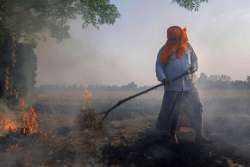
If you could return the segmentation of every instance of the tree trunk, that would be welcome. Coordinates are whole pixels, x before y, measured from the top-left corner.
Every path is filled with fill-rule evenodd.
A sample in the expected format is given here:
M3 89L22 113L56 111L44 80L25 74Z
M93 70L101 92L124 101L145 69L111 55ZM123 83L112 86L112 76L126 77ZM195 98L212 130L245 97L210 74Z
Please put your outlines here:
M0 47L0 99L6 99L8 102L15 101L20 97L25 97L32 92L35 82L36 71L37 67L37 63L36 56L31 45L16 42L10 37L6 37L3 41L2 45Z

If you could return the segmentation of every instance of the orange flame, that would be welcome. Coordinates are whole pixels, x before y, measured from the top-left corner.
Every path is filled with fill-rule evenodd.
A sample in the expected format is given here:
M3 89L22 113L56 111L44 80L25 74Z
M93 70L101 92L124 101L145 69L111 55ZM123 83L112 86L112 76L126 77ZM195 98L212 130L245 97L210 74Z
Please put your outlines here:
M8 119L4 121L4 126L2 127L6 130L11 131L16 131L17 127L16 128L16 123L12 120Z
M22 125L23 127L21 129L21 133L26 134L24 135L28 135L38 132L38 116L36 110L32 107L31 107L27 110L29 111L23 112L22 117L22 121L23 125Z
M1 131L14 132L18 129L17 128L15 121L12 120L3 115L1 115L0 120L0 129Z
M87 109L91 108L91 104L93 95L91 91L89 89L85 89L83 93L83 96L84 108Z

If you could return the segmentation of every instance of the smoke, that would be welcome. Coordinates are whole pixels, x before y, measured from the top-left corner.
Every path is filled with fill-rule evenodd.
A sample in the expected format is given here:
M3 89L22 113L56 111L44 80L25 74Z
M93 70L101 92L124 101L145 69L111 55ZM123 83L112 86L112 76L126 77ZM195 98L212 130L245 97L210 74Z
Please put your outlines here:
M250 159L249 155L250 155L249 139L250 139L249 131L250 125L250 108L249 101L250 99L249 94L249 90L221 90L200 90L200 93L203 105L203 116L204 130L207 135L215 142L220 142L224 144L221 147L229 146L234 148L235 154L246 159Z
M83 85L96 84L100 85L103 84L110 84L122 82L128 82L130 81L125 79L130 75L130 71L127 67L113 51L108 51L99 47L98 39L93 39L89 37L85 37L83 42L82 40L70 39L66 40L61 43L57 43L53 39L49 39L48 41L40 43L36 51L38 58L38 73L37 82L40 86L40 84L66 84L64 85L75 84ZM116 77L120 80L115 80ZM113 70L118 69L120 70Z
M132 80L142 85L151 84L156 82L154 71L154 65L156 56L159 49L166 40L166 27L173 25L179 25L187 27L189 39L197 54L199 61L199 68L201 72L220 74L228 74L234 79L244 79L248 74L249 68L248 64L249 56L249 21L248 6L249 2L235 2L231 1L230 3L224 0L219 2L210 2L203 5L199 12L190 12L166 1L155 2L151 1L144 2L140 1L136 2L130 0L125 2L115 2L121 13L121 18L112 26L104 26L97 30L92 28L82 29L80 20L76 20L69 23L71 28L70 33L72 38L57 45L55 41L51 42L50 40L42 44L40 43L37 49L38 57L38 84L58 83L63 84L125 84ZM144 3L144 7L140 8L142 3Z

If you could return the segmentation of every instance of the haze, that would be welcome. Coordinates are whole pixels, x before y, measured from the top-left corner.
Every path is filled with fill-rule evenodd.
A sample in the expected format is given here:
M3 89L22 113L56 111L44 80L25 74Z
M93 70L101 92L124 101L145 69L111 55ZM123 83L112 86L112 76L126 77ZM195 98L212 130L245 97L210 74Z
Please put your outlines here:
M70 22L71 28L71 39L66 40L61 43L57 43L52 40L40 43L36 51L38 55L38 69L37 84L69 84L96 85L107 84L126 84L129 82L134 81L140 85L148 85L156 83L154 66L157 53L166 40L166 28L172 25L179 25L187 27L189 39L199 58L199 73L204 72L208 74L226 74L231 76L235 80L245 80L247 75L250 75L250 68L249 64L250 60L250 1L242 0L211 0L207 3L202 4L199 12L190 12L167 0L159 0L155 1L149 0L128 0L124 1L113 1L117 6L121 14L121 16L113 26L101 26L99 30L92 27L85 29L81 29L81 20L74 20Z

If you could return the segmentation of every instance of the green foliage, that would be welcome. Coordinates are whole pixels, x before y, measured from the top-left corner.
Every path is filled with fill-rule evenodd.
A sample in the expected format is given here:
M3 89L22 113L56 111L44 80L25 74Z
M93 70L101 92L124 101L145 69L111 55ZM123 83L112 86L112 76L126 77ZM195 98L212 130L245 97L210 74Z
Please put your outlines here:
M59 40L69 37L69 33L68 31L70 27L67 22L71 19L74 19L81 16L83 23L84 28L85 26L92 25L96 27L103 24L113 24L118 17L119 17L119 13L115 5L111 4L108 0L0 0L0 36L2 36L3 32L8 32L13 37L17 40L27 41L32 42L36 41L42 38L41 34L45 33Z
M82 19L83 23L82 22L83 27L90 25L98 28L101 24L113 24L120 15L116 6L110 3L110 0L0 0L0 43L6 34L12 37L16 40L27 41L30 43L35 43L37 40L45 38L41 34L49 34L50 36L59 40L69 37L69 32L70 27L68 23L69 20L79 17ZM172 0L181 6L189 10L198 10L200 3L208 1L206 0Z
M173 0L173 2L175 2L180 5L180 6L192 11L193 10L198 11L199 8L201 3L204 2L208 2L208 0Z

